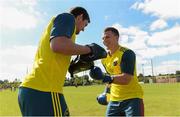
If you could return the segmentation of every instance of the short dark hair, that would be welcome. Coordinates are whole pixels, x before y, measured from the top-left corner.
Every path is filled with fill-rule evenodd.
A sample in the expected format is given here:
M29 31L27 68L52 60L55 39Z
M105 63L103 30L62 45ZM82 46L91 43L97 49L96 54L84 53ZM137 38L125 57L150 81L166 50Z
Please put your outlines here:
M70 9L70 13L74 15L74 17L78 17L76 16L83 14L83 20L88 20L89 24L90 22L90 20L89 15L85 8L81 7L75 7Z
M105 28L104 32L110 31L114 33L115 35L119 37L119 33L117 29L113 27L109 27Z

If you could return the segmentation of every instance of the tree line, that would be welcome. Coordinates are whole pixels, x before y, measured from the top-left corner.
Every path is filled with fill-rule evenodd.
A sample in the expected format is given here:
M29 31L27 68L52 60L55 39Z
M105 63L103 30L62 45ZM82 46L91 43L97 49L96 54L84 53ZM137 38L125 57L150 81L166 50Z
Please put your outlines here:
M64 86L77 86L75 87L82 86L91 85L98 84L102 84L102 82L101 81L93 80L87 75L80 76L76 75L75 74L74 78L66 78L65 83L64 81ZM176 73L174 74L160 74L156 76L150 76L152 75L144 76L141 72L138 76L138 81L141 82L145 83L149 83L150 78L152 80L153 80L154 83L156 79L161 78L167 78L165 77L172 78L179 78L180 80L180 71L176 71ZM6 89L10 88L12 90L18 88L21 83L21 80L16 78L15 79L15 80L11 82L10 81L6 79L4 80L0 80L0 90L2 89Z

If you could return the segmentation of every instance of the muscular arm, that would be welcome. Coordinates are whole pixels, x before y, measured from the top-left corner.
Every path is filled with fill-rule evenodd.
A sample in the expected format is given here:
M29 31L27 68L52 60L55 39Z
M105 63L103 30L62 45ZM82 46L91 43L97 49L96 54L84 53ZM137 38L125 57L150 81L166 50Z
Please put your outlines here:
M123 85L128 85L129 83L133 77L132 75L125 73L120 74L122 75L113 76L114 78L113 83Z
M57 53L61 53L67 55L77 55L90 53L90 51L91 51L89 47L76 44L72 42L72 40L65 36L58 36L60 37L55 37L55 38L51 40L50 46L53 51Z
M113 83L123 85L128 85L132 78L133 78L135 66L135 58L136 60L135 54L132 50L128 50L123 54L122 58L121 65L120 64L121 68L122 74L116 76L112 76L114 77Z

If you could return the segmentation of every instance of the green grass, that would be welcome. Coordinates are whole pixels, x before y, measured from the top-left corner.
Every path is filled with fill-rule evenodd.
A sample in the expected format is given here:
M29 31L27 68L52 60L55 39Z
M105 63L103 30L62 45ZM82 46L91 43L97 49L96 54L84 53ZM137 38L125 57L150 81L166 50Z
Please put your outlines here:
M146 116L180 116L180 83L175 83L177 84L146 84L142 85L144 92L145 113ZM102 106L97 103L96 100L96 96L101 93L104 89L104 85L99 85L101 86L89 86L74 88L76 87L65 87L64 90L64 94L70 111L71 115L76 116L105 116L106 106ZM0 91L0 116L6 115L7 116L12 116L12 115L16 116L21 115L18 107L17 98L17 92L11 92L10 90Z
M144 97L145 109L145 114L148 115L153 116L157 115L166 116L180 116L180 83L175 83L177 84L159 84L147 85L143 85L143 88L145 93Z
M21 115L20 111L18 107L18 102L17 93L19 92L15 91L17 92L12 92L9 90L3 90L5 91L0 91L0 116L4 116L4 115L8 116L15 115Z

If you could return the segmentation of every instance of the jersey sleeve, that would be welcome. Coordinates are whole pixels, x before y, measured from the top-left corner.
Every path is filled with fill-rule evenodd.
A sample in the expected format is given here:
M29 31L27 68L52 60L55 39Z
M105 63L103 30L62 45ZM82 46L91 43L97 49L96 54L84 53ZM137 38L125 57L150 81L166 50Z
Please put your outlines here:
M54 19L52 30L51 28L50 40L54 38L55 37L61 36L65 36L69 38L71 38L71 37L73 34L75 26L75 21L74 16L68 13L64 13L59 15Z
M120 63L122 73L126 73L132 75L134 75L135 64L136 58L135 54L132 50L129 50L125 51L122 57L121 65Z

